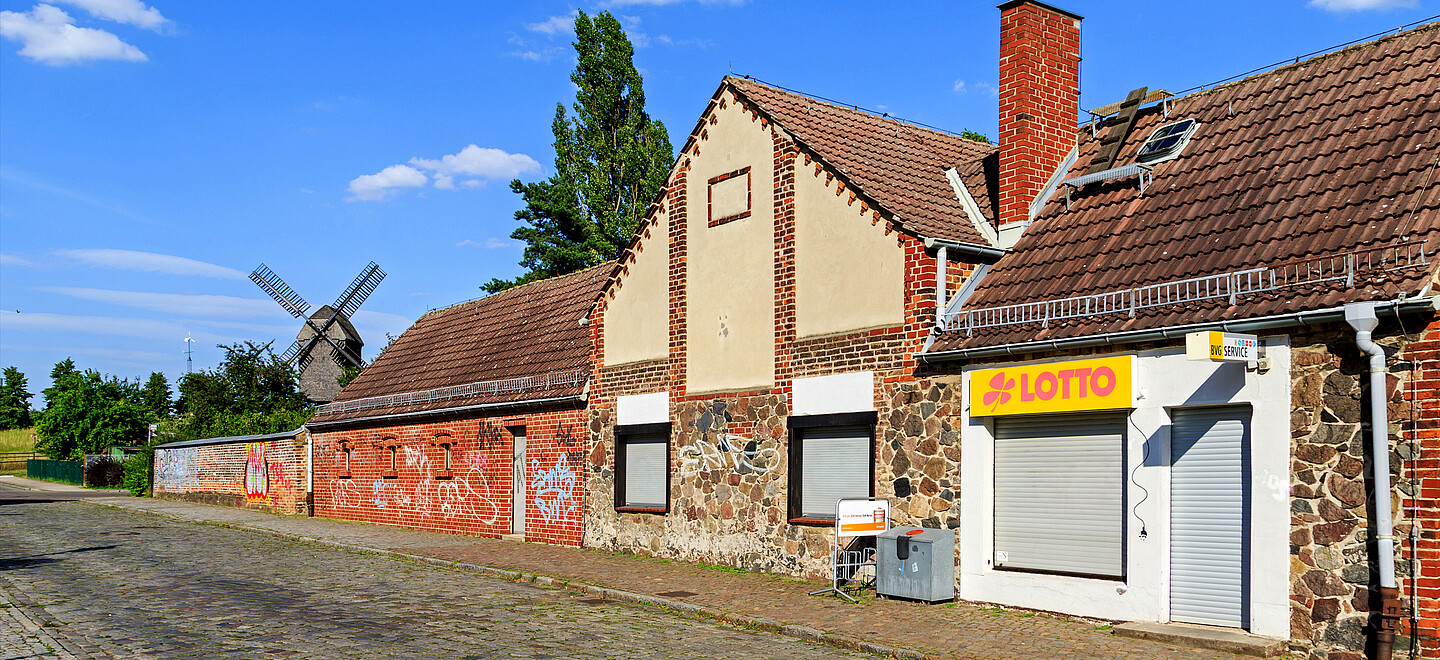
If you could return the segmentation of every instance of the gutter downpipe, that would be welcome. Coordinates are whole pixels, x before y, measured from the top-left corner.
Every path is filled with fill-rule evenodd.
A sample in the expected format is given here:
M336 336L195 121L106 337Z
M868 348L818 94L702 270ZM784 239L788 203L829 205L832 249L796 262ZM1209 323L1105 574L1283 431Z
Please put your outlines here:
M306 435L306 499L307 517L314 517L313 478L314 474L313 455L313 434L308 427L302 425L301 429Z
M942 245L938 248L936 258L937 262L935 280L936 301L935 316L935 325L940 325L946 308L946 276L948 268L947 253L947 246Z
M1371 466L1374 480L1377 558L1379 573L1380 610L1375 629L1375 646L1377 660L1390 660L1400 618L1400 605L1394 565L1394 542L1391 500L1389 449L1389 423L1386 396L1386 356L1383 348L1372 341L1372 331L1379 324L1374 301L1345 304L1345 319L1356 331L1357 348L1369 356L1370 398L1372 433L1372 447Z

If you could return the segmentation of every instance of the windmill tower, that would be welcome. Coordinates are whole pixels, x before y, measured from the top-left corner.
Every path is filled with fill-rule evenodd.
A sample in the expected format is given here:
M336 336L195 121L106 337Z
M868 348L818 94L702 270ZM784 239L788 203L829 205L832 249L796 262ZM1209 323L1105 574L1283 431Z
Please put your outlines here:
M263 263L249 277L294 317L304 321L295 341L280 357L296 366L301 388L312 403L327 403L341 390L337 380L347 367L363 367L362 353L363 341L349 320L386 275L374 262L370 262L332 304L310 311L310 305ZM322 345L330 350L323 352Z

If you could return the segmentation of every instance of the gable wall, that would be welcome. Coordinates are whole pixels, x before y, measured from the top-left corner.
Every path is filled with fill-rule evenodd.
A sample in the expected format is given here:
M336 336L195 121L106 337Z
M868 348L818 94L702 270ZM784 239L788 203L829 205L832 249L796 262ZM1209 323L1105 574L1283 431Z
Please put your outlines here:
M604 323L610 328L612 340L605 345L602 363L608 366L665 358L669 350L668 301L669 260L667 251L669 235L668 212L661 210L656 213L652 224L646 228L637 245L633 263L623 266L619 282L615 287L615 297L604 309Z

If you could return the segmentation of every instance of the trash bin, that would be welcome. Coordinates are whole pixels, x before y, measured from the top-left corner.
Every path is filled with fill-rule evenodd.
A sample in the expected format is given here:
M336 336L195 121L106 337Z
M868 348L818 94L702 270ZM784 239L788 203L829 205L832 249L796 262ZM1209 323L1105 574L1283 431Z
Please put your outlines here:
M907 527L895 527L879 535L877 539L876 560L877 564L876 587L878 595L906 598L929 602L954 600L954 532L949 530Z

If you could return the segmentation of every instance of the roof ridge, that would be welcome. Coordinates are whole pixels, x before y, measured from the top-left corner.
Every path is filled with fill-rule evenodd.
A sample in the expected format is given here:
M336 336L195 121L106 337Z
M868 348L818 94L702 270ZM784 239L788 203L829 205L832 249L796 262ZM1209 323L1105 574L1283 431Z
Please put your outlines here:
M1206 83L1180 91L1174 96L1175 101L1206 96L1250 82L1344 55L1352 53L1398 39L1417 35L1427 31L1440 30L1440 21L1419 23L1407 30L1398 31L1392 34L1386 33L1372 40L1353 42L1315 51L1308 56L1303 55L1288 63L1278 62L1229 79L1223 79L1214 83Z
M470 304L475 304L489 300L496 300L515 295L522 291L542 284L551 283L568 278L577 278L581 275L590 271L603 268L613 268L617 262L617 259L610 259L596 265L587 267L573 272L557 275L528 282L483 296L457 302L445 306L432 309L422 315L422 319L434 313L448 311Z
M879 112L853 104L847 104L839 101L762 81L753 77L728 74L721 81L731 83L738 82L758 85L812 102L822 104L845 112L857 114L875 120L892 122L910 128L951 137L969 144L992 148L996 145L964 137L961 133L892 115L887 112Z

